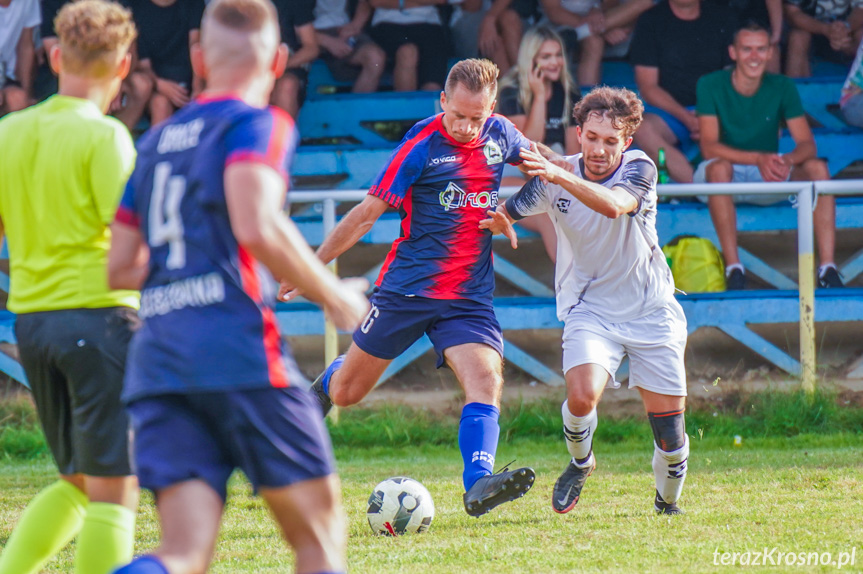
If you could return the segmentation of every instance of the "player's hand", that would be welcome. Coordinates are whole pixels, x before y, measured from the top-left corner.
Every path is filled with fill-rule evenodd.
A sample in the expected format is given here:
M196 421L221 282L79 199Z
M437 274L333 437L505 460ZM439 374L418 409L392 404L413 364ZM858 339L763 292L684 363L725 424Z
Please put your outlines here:
M758 156L756 164L762 177L765 182L771 182L784 181L788 174L790 168L778 154L763 153Z
M575 173L575 166L569 162L562 156L557 155L551 158L547 158L547 161L560 168L570 173Z
M511 247L517 249L518 242L517 235L509 218L504 213L497 211L490 210L486 212L490 217L479 221L479 229L488 229L494 235L502 234L506 237L510 239Z
M339 329L345 331L353 331L358 328L370 309L370 305L365 293L369 286L369 282L363 278L349 278L340 280L340 288L334 291L324 307L325 314L335 325Z
M520 155L523 160L524 165L527 169L526 174L532 176L539 176L543 181L553 183L560 171L560 168L550 162L544 157L539 152L535 142L531 142L530 149L521 148Z
M687 110L687 114L683 117L683 122L690 134L690 138L694 141L698 141L700 138L700 124L695 110Z
M188 89L176 82L160 78L156 79L156 91L168 98L171 103L178 108L185 106L190 101Z
M500 40L497 29L496 23L494 18L484 17L479 28L478 45L480 53L485 56L493 56L498 47Z
M279 290L277 296L277 300L287 302L301 295L303 293L292 284L288 281L283 279L284 280L280 280Z

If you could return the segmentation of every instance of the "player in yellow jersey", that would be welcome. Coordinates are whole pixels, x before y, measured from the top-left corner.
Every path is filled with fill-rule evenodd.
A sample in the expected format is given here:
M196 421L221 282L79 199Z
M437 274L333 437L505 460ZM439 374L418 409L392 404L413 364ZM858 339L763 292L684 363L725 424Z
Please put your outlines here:
M22 364L29 380L46 439L59 469L60 479L39 492L21 516L0 557L0 574L26 574L36 571L77 535L76 574L105 574L132 557L138 488L128 462L128 422L120 401L126 346L137 324L137 293L108 290L106 269L110 224L135 159L134 145L126 128L116 119L103 116L129 70L128 48L137 34L129 12L117 4L100 0L84 0L65 5L55 20L59 43L50 52L50 63L59 76L59 93L38 105L0 119L0 232L7 236L11 268L9 309L17 314L16 331Z

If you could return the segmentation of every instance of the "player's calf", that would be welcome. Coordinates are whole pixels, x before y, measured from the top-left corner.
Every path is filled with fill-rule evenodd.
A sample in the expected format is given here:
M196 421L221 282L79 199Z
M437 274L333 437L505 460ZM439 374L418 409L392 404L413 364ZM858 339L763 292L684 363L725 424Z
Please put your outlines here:
M655 509L659 512L665 514L683 514L676 504L680 497L687 473L687 462L689 451L689 442L685 430L684 410L659 413L648 413L649 420L654 434L655 448L652 466L655 474L656 486Z

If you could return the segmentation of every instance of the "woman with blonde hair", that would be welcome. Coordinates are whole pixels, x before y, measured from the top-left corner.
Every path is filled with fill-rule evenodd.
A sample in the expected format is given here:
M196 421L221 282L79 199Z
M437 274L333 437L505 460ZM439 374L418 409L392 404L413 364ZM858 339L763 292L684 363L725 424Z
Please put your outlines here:
M546 26L538 26L528 30L521 41L516 66L501 79L496 111L505 116L516 125L528 139L541 142L562 155L573 155L581 151L572 117L572 108L581 96L570 72L563 41L557 32ZM530 229L540 234L550 259L554 262L556 253L556 238L547 215L541 214L522 221L522 227ZM525 179L517 169L505 169L502 186L522 186Z

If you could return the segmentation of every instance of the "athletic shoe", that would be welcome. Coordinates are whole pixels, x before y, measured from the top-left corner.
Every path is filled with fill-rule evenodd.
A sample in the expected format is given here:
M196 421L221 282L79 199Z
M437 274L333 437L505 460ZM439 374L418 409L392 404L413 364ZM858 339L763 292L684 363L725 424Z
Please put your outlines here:
M845 286L836 267L831 265L825 268L819 275L818 282L819 287L826 288L840 288Z
M746 286L746 276L743 270L737 268L733 268L726 278L726 291L744 290Z
M331 399L323 389L323 379L327 371L323 371L313 383L311 386L312 393L319 403L322 411L322 416L325 418L333 407L333 403Z
M506 467L497 473L484 476L477 480L474 484L463 496L465 510L470 516L477 517L483 515L502 503L509 502L521 497L532 487L535 479L535 473L533 469L526 467L510 471Z
M656 513L667 515L682 515L686 513L674 503L666 503L661 497L657 490L656 492L654 505Z
M567 513L573 509L579 500L580 494L585 484L588 477L596 469L596 462L593 456L591 465L586 467L578 467L572 460L554 484L552 498L552 505L555 512L562 514Z

